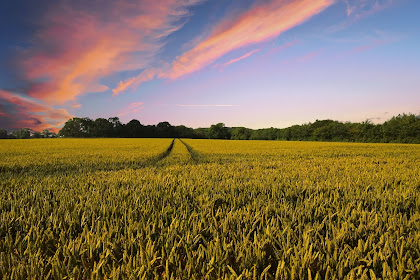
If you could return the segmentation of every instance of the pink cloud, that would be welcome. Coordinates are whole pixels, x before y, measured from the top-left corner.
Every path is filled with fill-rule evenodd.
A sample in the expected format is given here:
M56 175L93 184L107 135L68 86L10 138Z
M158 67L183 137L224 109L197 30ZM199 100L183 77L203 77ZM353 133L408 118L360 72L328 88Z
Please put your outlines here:
M350 52L354 54L354 53L358 53L362 52L367 51L380 45L386 44L390 43L390 41L376 40L370 44L366 44L366 45L359 46L351 50Z
M116 116L120 117L129 114L136 113L143 109L144 107L144 103L142 102L131 102L127 107L122 110L123 111Z
M163 45L162 38L179 29L182 25L178 21L188 14L188 7L197 3L202 0L148 0L135 2L124 0L122 1L113 1L106 5L93 4L90 10L79 10L74 8L71 1L66 1L53 5L43 19L42 26L33 39L34 47L27 50L21 55L25 58L21 64L26 77L33 84L27 93L32 97L37 98L52 104L62 104L88 92L103 92L109 88L101 83L100 79L112 73L148 67Z
M75 104L71 105L71 107L77 109L81 108L81 104Z
M295 40L290 42L289 42L283 45L281 45L277 47L274 46L274 42L273 44L273 48L271 48L269 53L272 54L280 51L284 51L283 50L293 46L299 43L301 41L297 40Z
M184 107L238 107L239 105L222 104L178 104L175 106Z
M307 62L313 59L321 53L321 51L319 50L317 50L306 54L302 56L297 58L295 61L299 63L302 63Z
M55 108L38 102L29 98L25 97L9 92L0 90L0 103L3 103L2 110L6 111L0 114L0 125L8 128L17 129L27 127L39 131L46 129L57 132L62 125L69 119L73 117L64 108Z
M274 0L255 6L241 15L234 22L227 24L223 21L216 26L215 31L212 35L189 51L180 56L172 65L168 73L164 73L160 76L171 79L176 79L182 76L196 71L212 63L225 54L233 50L249 45L262 42L277 36L293 27L302 23L311 17L319 13L332 4L334 0L302 0L290 1Z
M361 45L347 51L343 53L337 55L338 58L341 58L351 56L360 53L368 51L373 49L379 46L388 44L393 42L397 40L397 39L389 39L384 40L374 40L367 44Z
M162 70L154 68L150 68L145 70L137 76L120 82L117 87L113 89L113 95L118 95L126 90L131 87L139 86L141 83L153 80L161 71Z
M222 67L225 67L231 64L235 63L244 59L254 54L255 53L260 51L260 49L256 49L254 50L249 52L245 54L240 57L233 59L232 59L229 61L223 64Z
M223 20L216 25L210 36L193 46L192 49L184 53L175 60L169 68L163 67L155 73L154 77L146 76L147 79L141 74L137 77L121 82L114 92L120 93L130 87L150 79L161 78L174 80L186 75L197 71L211 64L224 55L232 51L246 46L263 42L280 35L282 33L304 22L313 16L319 13L334 3L334 0L297 0L293 1L275 0L260 2L241 14L234 19L230 18Z

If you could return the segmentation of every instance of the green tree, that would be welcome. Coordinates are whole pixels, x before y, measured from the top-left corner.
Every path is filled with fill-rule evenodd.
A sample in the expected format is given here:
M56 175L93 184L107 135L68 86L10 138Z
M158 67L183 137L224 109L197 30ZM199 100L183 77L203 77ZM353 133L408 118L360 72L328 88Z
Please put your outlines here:
M43 138L43 134L42 136L41 132L33 132L32 137L33 138Z
M103 118L97 118L94 122L92 132L92 136L95 137L111 137L113 136L114 128L113 124L108 120Z
M76 137L80 138L87 137L91 137L91 131L93 130L93 126L94 122L89 118L81 118L75 117L73 118L68 120L63 127L59 132L60 137L61 136L68 137Z
M252 132L252 130L244 127L236 127L231 129L231 139L238 140L246 140L250 139Z
M342 123L335 121L332 122L325 126L320 127L315 130L313 134L315 138L315 139L323 141L347 141L348 139L349 133L347 127Z
M219 124L212 125L208 131L208 138L213 139L229 139L230 137L229 129L222 123L217 123Z
M41 134L42 134L43 138L49 138L53 135L52 134L48 129L44 129Z
M126 137L132 137L136 138L140 137L144 137L143 132L143 125L138 121L139 120L133 119L125 125L125 133L124 133Z
M198 128L194 129L194 136L193 138L203 139L208 138L208 132L209 128Z
M187 127L183 125L179 125L181 126L175 126L174 128L176 137L181 138L194 138L194 130L191 128Z
M112 132L112 137L121 137L124 131L124 127L122 123L120 121L118 117L112 117L107 120L112 124L113 129Z
M170 138L175 137L174 129L172 125L168 122L164 121L166 122L161 122L156 125L156 137L166 138Z
M7 139L8 137L7 131L4 129L0 129L0 139Z
M22 128L22 129L15 131L12 132L12 133L15 138L22 139L28 139L30 138L33 131L29 128Z
M385 122L382 126L383 135L385 142L397 142L412 143L416 143L420 142L420 118L412 114L401 114L403 115L394 116L389 120Z

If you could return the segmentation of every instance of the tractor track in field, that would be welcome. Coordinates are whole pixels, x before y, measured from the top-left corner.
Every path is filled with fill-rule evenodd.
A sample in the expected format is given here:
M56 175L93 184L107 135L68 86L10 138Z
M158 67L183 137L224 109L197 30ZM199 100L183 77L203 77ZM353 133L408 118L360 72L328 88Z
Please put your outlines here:
M162 160L170 155L174 146L175 139L173 139L171 143L167 149L162 153L155 157L150 160L151 162L155 163Z
M196 163L201 162L199 161L204 161L204 157L196 151L189 145L182 140L178 138L179 141L185 146L189 153L193 162Z
M190 163L196 164L202 162L206 162L205 157L201 154L197 152L189 145L179 138L174 138L166 149L162 153L139 162L126 162L116 163L105 166L90 166L92 165L84 166L76 165L72 166L66 165L60 165L36 166L36 165L21 167L6 167L0 166L0 171L3 175L7 174L10 176L14 176L17 174L35 175L42 171L45 175L64 174L72 176L77 173L78 174L87 172L108 171L117 171L127 169L139 169L148 167L159 166L165 158L170 157L177 139L185 146L190 156Z
M24 174L35 175L42 171L46 175L62 174L71 175L76 173L104 171L117 171L127 169L139 169L147 167L154 166L170 155L174 146L175 139L173 139L171 143L164 152L140 162L126 162L116 163L105 166L100 167L94 166L84 166L76 165L72 166L66 165L56 165L38 166L34 165L22 167L6 167L0 166L0 173L5 174L9 174L10 176L14 176L17 174Z

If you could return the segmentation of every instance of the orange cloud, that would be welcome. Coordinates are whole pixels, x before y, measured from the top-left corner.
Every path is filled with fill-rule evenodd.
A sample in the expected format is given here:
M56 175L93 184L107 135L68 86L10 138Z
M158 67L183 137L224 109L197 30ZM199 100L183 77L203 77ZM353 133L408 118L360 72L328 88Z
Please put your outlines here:
M58 132L59 128L69 119L73 117L65 109L61 108L57 109L53 107L42 104L34 100L9 92L0 90L0 102L3 113L0 116L0 127L10 129L18 129L26 127L30 128L36 131L40 131L44 129L48 129L54 132Z
M167 72L160 75L160 77L175 79L198 70L209 65L225 54L233 50L249 45L262 42L275 37L295 26L302 23L311 17L319 13L332 4L334 0L298 0L294 1L274 0L257 5L243 14L235 21L231 23L221 22L215 29L216 31L209 37L191 50L183 54L172 64L172 68Z
M83 11L75 8L71 1L64 1L68 4L57 4L51 7L43 20L43 29L39 30L33 40L34 46L22 54L23 60L21 64L28 80L33 84L27 92L31 97L40 99L52 104L62 104L88 92L103 92L109 88L101 83L100 79L112 73L143 68L148 66L163 45L162 38L179 29L183 25L178 21L188 14L188 7L197 3L202 0L148 0L136 2L125 0L123 1L113 1L106 5L99 5L92 4L90 10L85 7Z
M113 95L118 95L126 90L131 87L140 85L141 83L153 80L161 71L162 70L154 68L150 68L145 70L137 76L120 82L117 87L113 89Z
M297 0L293 1L279 0L274 0L263 3L260 2L250 9L241 14L237 19L230 19L220 22L214 29L213 33L205 40L197 44L190 50L180 56L174 61L170 67L163 67L159 69L153 69L152 73L145 72L136 77L123 81L113 90L115 95L119 94L131 87L137 86L144 82L157 78L172 79L176 79L199 70L209 65L230 51L253 44L259 43L275 37L295 26L302 23L334 3L334 0ZM232 63L251 55L252 53L233 62Z

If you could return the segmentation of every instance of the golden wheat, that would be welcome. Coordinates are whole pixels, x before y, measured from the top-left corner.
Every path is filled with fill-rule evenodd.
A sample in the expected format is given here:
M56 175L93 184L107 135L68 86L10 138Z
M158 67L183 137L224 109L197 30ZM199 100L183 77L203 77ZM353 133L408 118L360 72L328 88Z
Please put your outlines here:
M46 139L0 142L0 222L0 275L5 279L63 279L109 278L116 279L406 279L416 279L420 273L420 145L246 141L146 139Z

